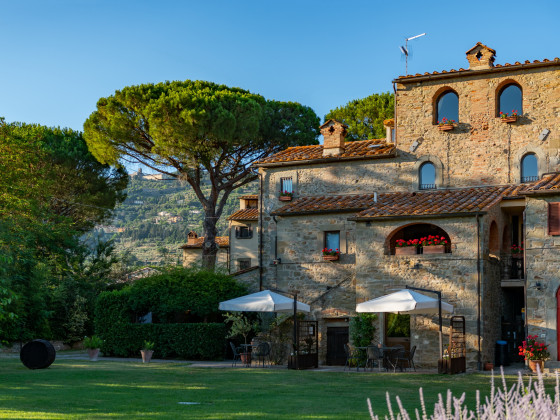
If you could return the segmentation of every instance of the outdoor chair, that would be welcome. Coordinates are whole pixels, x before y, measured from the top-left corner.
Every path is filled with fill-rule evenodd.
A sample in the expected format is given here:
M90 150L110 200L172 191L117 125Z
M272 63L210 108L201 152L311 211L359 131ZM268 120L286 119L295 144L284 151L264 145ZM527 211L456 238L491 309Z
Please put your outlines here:
M236 366L237 361L240 361L241 359L240 352L239 354L238 348L236 348L232 341L229 342L233 353L233 356L232 367Z
M408 368L412 368L411 367L416 371L415 365L413 360L417 346L413 346L411 350L409 351L405 351L404 356Z
M367 359L365 364L364 369L367 369L368 365L370 366L373 371L373 369L376 362L379 370L381 371L383 364L383 355L380 349L376 346L368 346L366 350Z
M344 368L345 371L347 367L351 368L355 363L357 371L359 370L360 356L360 354L354 350L352 350L348 344L344 344L344 349L346 356L346 360Z
M265 367L265 362L266 358L268 358L270 362L270 346L268 342L263 342L258 344L255 351L253 352L253 356L256 357L258 367L259 362L262 361L262 366Z
M395 373L398 366L402 372L403 370L403 361L407 360L405 357L405 351L404 347L399 346L395 346L395 347L387 351L385 359L387 371L391 367Z

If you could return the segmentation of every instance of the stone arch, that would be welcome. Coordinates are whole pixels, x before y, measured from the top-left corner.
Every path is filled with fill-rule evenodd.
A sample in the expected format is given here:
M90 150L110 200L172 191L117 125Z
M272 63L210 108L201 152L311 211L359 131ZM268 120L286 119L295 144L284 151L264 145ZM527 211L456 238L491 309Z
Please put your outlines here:
M499 231L497 223L493 220L490 225L489 234L489 251L490 253L495 255L499 255L500 249Z
M432 124L437 126L438 122L438 102L441 97L446 94L451 92L458 96L457 97L459 100L459 95L456 90L455 90L449 86L444 86L436 90L432 98ZM460 100L459 102L458 108L460 108ZM459 112L459 109L456 111Z
M512 85L517 86L521 91L521 107L518 111L521 116L523 113L523 88L519 82L513 79L509 78L499 83L495 90L495 117L500 117L500 97L503 91L508 87Z
M527 145L521 149L517 152L516 157L514 161L513 176L514 183L521 183L521 162L524 156L528 154L532 154L536 155L537 159L538 169L538 175L540 179L543 174L547 172L547 161L548 161L546 153L539 147L530 145Z
M411 239L419 239L422 237L432 235L444 236L447 242L446 249L446 253L450 253L452 244L450 235L442 228L434 224L428 223L410 223L399 227L391 232L386 238L385 243L385 248L388 252L388 254L394 254L395 244L398 239L410 240Z
M414 167L414 171L417 181L417 188L419 189L420 176L419 175L420 168L423 164L427 162L431 162L434 166L436 171L435 182L436 180L436 186L440 188L443 187L443 179L444 169L443 164L437 156L433 155L426 155L419 157L415 163Z

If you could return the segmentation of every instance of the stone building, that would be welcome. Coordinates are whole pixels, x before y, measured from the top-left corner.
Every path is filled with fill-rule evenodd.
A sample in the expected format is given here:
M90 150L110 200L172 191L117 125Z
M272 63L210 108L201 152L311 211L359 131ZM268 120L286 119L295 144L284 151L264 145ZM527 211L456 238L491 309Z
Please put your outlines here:
M199 237L197 233L193 231L188 233L187 243L180 247L183 251L183 267L189 267L195 265L201 265L202 261L202 247L204 240L203 236ZM229 267L230 258L229 245L229 236L223 236L221 237L216 237L216 242L219 248L217 253L216 264L219 267Z
M480 43L467 52L467 68L399 77L393 81L395 89L395 118L386 122L387 138L345 142L346 125L331 119L321 126L325 144L289 148L257 163L262 181L262 287L299 291L300 299L312 306L311 317L319 322L321 363L339 363L342 343L348 341L348 321L355 313L356 304L386 294L405 285L442 291L444 300L455 306L455 313L466 318L467 364L472 369L494 359L495 340L506 339L512 358L525 334L539 334L550 346L553 360L558 360L557 320L560 304L560 173L560 59L499 65L494 64L496 52ZM408 336L392 337L394 317L381 315L378 324L379 340L390 344L399 340L407 346L418 346L415 361L424 366L434 366L437 360L437 317L415 315L405 319L411 327ZM438 254L428 246L416 248L413 255L398 255L397 243L431 236L441 237L446 243ZM338 261L324 260L322 249L340 249ZM511 251L524 248L520 255Z

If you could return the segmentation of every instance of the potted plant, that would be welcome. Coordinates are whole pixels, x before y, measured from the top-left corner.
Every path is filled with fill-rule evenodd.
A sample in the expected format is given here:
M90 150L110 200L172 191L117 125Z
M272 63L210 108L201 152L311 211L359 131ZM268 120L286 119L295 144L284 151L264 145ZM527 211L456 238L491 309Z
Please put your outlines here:
M101 345L103 344L103 340L96 335L94 335L90 337L84 337L83 346L87 349L90 361L97 361L100 350Z
M537 342L538 335L529 335L519 348L519 355L524 357L525 360L529 362L529 367L532 372L537 372L537 365L541 372L543 372L544 362L550 358L550 352L548 351L548 347L545 343Z
M397 239L395 242L395 255L413 255L417 254L417 248L419 245L419 240L417 239L403 240L405 239Z
M517 110L512 110L511 113L506 113L500 112L500 118L502 122L507 123L512 123L517 121L518 115L518 114Z
M246 316L241 313L231 314L233 313L225 313L225 323L231 322L230 330L228 338L234 338L240 336L244 338L243 352L240 354L242 363L248 366L251 362L251 353L249 352L248 337L251 332L255 332L258 326L256 322L251 322Z
M152 357L154 351L155 343L150 341L145 340L142 349L140 350L142 357L143 363L149 363Z
M517 244L512 245L511 249L512 257L516 258L520 258L522 257L524 248L523 247L523 243L522 241L521 245L515 245Z
M438 121L438 127L440 131L448 131L453 130L454 126L455 128L456 121L451 119L448 119L444 117L441 121Z
M423 249L423 254L440 254L445 253L445 248L448 242L444 236L434 235L429 235L426 237L420 238L420 243Z
M282 201L291 201L293 197L293 192L289 191L281 191L280 193L279 200Z
M334 250L325 248L322 250L323 260L328 261L335 261L339 259L339 257L340 253L338 248Z

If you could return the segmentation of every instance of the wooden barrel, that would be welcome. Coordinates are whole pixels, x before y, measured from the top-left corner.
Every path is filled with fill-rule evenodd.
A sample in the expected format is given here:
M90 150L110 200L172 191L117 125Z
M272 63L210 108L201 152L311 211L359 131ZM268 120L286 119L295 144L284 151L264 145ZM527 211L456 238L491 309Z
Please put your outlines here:
M25 366L30 369L41 369L48 368L54 361L56 357L56 351L53 346L48 340L36 339L24 345L20 352L20 359Z

